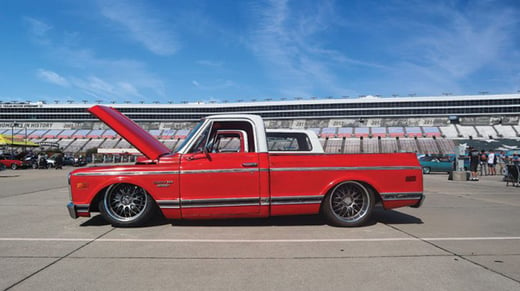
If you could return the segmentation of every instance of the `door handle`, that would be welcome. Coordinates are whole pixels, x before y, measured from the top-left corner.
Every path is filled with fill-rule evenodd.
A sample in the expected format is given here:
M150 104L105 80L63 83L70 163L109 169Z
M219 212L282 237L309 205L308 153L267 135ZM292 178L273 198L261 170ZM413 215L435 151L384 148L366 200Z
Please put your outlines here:
M258 164L253 162L251 163L243 163L242 166L245 167L257 167L258 165Z

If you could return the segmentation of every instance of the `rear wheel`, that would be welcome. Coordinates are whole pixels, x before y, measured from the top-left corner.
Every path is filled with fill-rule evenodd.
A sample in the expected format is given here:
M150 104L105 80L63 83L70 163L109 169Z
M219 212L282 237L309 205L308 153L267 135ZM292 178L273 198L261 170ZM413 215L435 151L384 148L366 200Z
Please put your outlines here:
M13 164L12 163L10 167L12 170L16 170L18 167L18 165L14 163Z
M431 170L429 167L424 167L423 169L423 173L426 174L430 174Z
M151 218L153 210L153 203L152 199L143 188L132 184L121 183L121 184L112 184L106 191L103 198L100 202L99 207L101 213L106 220L115 226L137 226L142 224Z
M326 197L322 206L323 214L330 224L338 226L344 226L353 227L362 225L370 218L374 205L374 197L371 191L364 185L355 181L347 181L337 185Z

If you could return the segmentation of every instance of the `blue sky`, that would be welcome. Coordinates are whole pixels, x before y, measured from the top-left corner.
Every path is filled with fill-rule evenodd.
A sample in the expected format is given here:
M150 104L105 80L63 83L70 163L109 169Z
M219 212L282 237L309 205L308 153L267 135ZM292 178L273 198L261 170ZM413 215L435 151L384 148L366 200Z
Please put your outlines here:
M270 99L317 98L368 95L407 95L476 94L483 91L491 93L512 93L520 90L520 1L399 1L235 0L180 1L168 0L141 1L5 0L0 3L0 101L44 100L48 102L72 100L94 102L144 102L245 101Z

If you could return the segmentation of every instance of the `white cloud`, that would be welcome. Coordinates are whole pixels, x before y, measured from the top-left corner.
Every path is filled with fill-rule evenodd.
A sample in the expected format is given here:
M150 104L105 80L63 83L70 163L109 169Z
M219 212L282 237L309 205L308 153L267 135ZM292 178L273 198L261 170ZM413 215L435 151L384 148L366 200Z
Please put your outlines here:
M38 69L37 71L37 75L41 80L54 84L64 87L68 87L69 86L69 82L63 77L56 73L55 72L43 69Z
M195 87L200 87L199 81L198 83L196 80L193 80L192 83Z
M161 14L150 10L143 3L139 4L135 1L99 1L102 15L108 19L118 24L122 27L129 33L129 37L140 43L149 50L155 54L165 56L174 54L179 48L179 43L175 35L173 34L171 25L161 20Z
M221 67L223 64L223 62L207 60L200 60L196 61L197 64L210 67Z
M342 95L346 90L333 73L333 69L340 62L346 62L358 65L366 65L348 58L339 52L333 50L320 47L319 34L328 28L330 19L335 19L332 2L325 1L311 2L312 8L305 13L299 14L290 9L288 0L282 1L272 0L261 6L257 7L254 12L258 25L250 41L250 48L263 63L268 73L279 85L279 92L286 96L299 96L306 97L314 95L314 91L325 89L332 95Z
M53 28L52 26L40 20L30 17L24 17L23 19L25 23L29 25L29 31L34 35L38 37L44 37L47 33L47 32Z

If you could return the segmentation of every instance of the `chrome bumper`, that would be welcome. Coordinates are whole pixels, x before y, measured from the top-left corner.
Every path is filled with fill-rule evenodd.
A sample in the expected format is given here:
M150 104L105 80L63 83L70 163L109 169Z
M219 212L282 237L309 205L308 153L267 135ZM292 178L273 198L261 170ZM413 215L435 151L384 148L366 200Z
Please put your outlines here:
M425 195L423 193L419 201L415 204L410 206L410 207L417 208L421 207L425 199Z
M76 206L71 202L70 201L67 205L67 207L69 214L72 217L70 218L76 219L78 216L76 210Z

